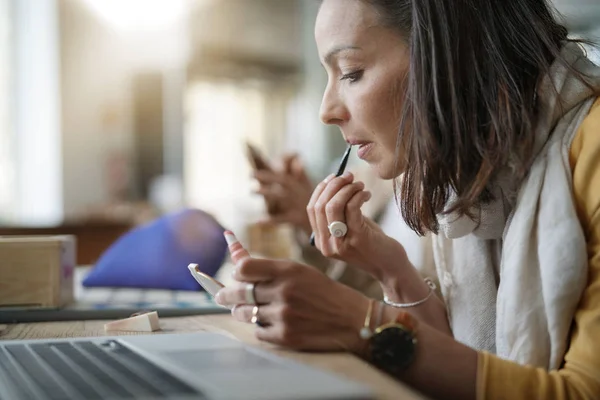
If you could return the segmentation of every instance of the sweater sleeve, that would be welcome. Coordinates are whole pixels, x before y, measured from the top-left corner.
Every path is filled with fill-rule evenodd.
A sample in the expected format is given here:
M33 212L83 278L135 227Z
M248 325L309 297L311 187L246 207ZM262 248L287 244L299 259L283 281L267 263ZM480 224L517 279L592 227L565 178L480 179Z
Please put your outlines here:
M588 284L584 292L575 315L569 348L566 354L562 368L549 372L544 369L520 365L483 352L478 356L477 399L546 399L551 400L600 399L600 98L594 104L590 113L585 119L577 132L570 149L569 157L573 176L573 193L578 215L586 236L589 262L588 267Z

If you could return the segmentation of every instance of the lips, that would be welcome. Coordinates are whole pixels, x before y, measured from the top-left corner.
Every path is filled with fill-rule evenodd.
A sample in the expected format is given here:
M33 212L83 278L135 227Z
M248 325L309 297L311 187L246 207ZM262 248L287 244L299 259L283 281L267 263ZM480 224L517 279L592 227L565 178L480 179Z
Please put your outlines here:
M358 148L357 152L357 156L361 159L366 160L368 156L368 154L373 146L373 142L366 142L362 144Z
M346 142L351 145L356 146L360 146L371 143L370 141L361 140L357 139L346 139Z
M357 154L359 158L363 159L367 159L366 158L369 152L373 146L373 142L369 141L362 140L356 139L346 139L347 143L354 146L358 146Z

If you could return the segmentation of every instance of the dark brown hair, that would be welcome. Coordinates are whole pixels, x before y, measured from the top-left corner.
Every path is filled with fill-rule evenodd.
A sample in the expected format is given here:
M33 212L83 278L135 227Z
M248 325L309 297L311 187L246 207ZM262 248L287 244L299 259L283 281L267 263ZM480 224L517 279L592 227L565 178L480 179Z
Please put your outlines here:
M470 207L491 200L490 186L500 169L510 163L519 179L524 175L531 160L536 118L535 91L539 79L560 55L561 46L567 39L567 29L556 20L553 10L546 0L362 0L374 6L381 23L394 29L407 38L410 49L410 65L397 149L397 163L404 170L399 199L403 217L409 226L419 234L438 230L437 214L442 213L452 191L456 193L457 200L448 211L469 215Z

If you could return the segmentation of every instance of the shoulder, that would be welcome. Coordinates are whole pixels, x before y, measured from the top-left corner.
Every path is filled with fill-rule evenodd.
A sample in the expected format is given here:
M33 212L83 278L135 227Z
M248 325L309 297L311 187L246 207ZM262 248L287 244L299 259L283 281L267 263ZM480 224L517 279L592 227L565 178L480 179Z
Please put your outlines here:
M588 115L581 124L572 142L569 153L569 159L572 170L574 170L580 158L591 152L595 153L594 149L600 150L600 97L594 103Z
M572 174L573 190L573 194L579 218L587 234L590 234L593 227L600 223L599 215L600 205L600 98L593 105L588 115L581 124L572 142L569 152L569 160Z

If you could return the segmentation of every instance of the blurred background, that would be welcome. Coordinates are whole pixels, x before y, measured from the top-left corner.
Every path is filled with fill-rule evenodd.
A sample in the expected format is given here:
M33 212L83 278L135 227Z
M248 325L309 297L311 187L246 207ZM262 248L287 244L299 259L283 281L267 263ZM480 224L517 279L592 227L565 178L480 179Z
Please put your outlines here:
M268 157L277 157L285 151L299 152L314 180L328 174L332 161L342 153L345 145L336 130L322 125L317 115L326 78L318 60L312 32L319 2L313 0L0 0L0 233L75 233L92 259L121 232L157 216L189 205L211 212L225 226L238 230L263 214L263 201L252 193L251 169L245 156L244 141L251 141ZM600 41L600 0L555 0L574 36ZM590 56L600 64L600 51L590 48Z

